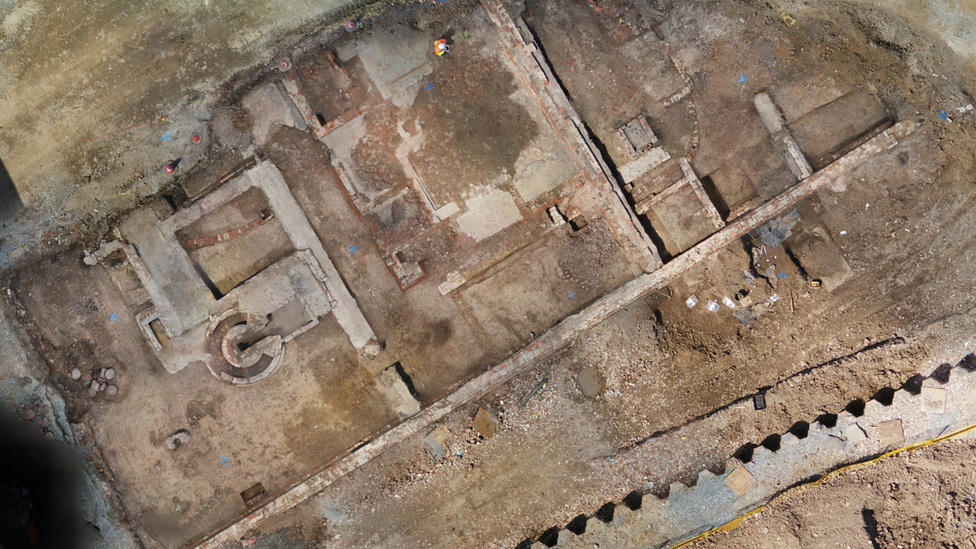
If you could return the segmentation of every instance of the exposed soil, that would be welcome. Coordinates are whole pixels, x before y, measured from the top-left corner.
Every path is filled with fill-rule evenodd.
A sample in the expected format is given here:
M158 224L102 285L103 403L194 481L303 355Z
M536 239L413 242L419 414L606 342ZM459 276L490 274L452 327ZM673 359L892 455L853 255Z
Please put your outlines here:
M205 3L178 6L138 5L112 0L84 3L41 1L5 2L0 8L0 94L5 98L0 114L0 155L25 207L15 218L4 219L6 232L0 255L0 267L9 268L80 240L105 233L108 219L171 185L174 178L161 170L166 163L181 157L184 171L211 152L208 122L255 74L324 25L335 25L338 10L351 2L297 2L220 5ZM38 239L38 233L59 226L66 228L59 238ZM189 141L193 132L204 135L199 145ZM246 128L248 121L235 117L236 126Z
M644 112L672 156L687 156L730 208L776 191L789 177L754 112L753 94L769 88L790 122L852 89L872 95L892 119L923 118L923 128L895 150L882 154L800 203L794 237L762 258L759 270L775 266L776 280L745 281L752 238L736 244L604 322L499 391L448 416L443 422L454 434L439 462L420 436L407 441L337 482L321 496L263 524L254 547L512 547L634 491L661 495L673 481L692 482L703 467L718 471L732 451L912 380L946 349L961 353L970 333L949 321L970 316L976 303L970 266L976 262L975 113L958 113L976 91L971 64L953 53L954 42L866 3L837 3L528 1L523 12L578 111L615 166L630 161L613 130ZM81 237L97 241L112 217L169 185L158 168L181 155L187 167L209 155L184 181L199 189L238 162L254 120L234 104L218 117L222 104L286 43L294 43L320 6L190 9L66 5L59 17L44 17L56 7L27 2L1 11L0 94L11 108L0 110L0 154L27 208L0 239L0 268ZM177 545L244 510L237 494L261 478L273 493L390 422L390 412L380 400L343 400L372 389L375 363L362 370L337 325L323 324L310 333L319 346L301 356L301 374L281 393L233 394L202 370L176 381L160 371L132 318L135 313L103 270L92 276L73 248L12 273L2 296L25 324L48 370L45 381L65 397L68 421L90 423L133 521ZM408 293L396 286L375 243L395 247L431 223L424 205L407 201L362 221L347 201L324 148L307 134L280 127L261 151L277 165L387 350L379 369L399 361L425 404L531 341L545 329L633 276L617 240L601 222L543 240L478 276L465 292L443 297L432 284ZM954 440L837 477L823 487L780 499L732 533L712 536L699 547L976 547L971 534L976 482L968 472L976 444ZM428 136L417 162L435 158L443 170L422 175L447 189L506 175L540 129L512 94L519 87L512 74L460 42L427 79L431 85L408 109L417 120L402 130ZM317 54L296 63L315 110L328 119L375 98L355 61L337 72ZM403 138L386 106L365 115L380 131L355 150L361 177L382 194L407 185L401 165L388 162ZM722 433L708 433L649 457L640 453L658 438L769 387L766 412ZM756 303L780 297L759 319L744 325L725 306L714 314L703 307L742 290ZM661 89L645 86L626 46L646 35ZM112 401L70 377L74 367L90 375L114 367L120 394ZM412 24L453 34L451 5L404 17ZM491 439L474 430L470 420L482 405L500 422ZM660 97L681 88L684 70L695 84L690 100L665 108ZM194 438L175 454L164 454L164 439L186 425ZM585 370L602 379L606 389L582 393L577 378ZM899 7L908 21L929 17L923 7ZM457 236L437 233L429 260ZM223 450L234 461L234 474L215 457ZM810 282L835 276L838 284L812 289ZM194 149L185 142L193 131L207 139ZM275 444L267 444L264 420L271 422ZM945 20L948 8L936 1L930 7ZM780 16L786 9L799 23L788 27Z
M674 283L668 291L653 295L590 331L539 371L520 378L496 403L518 402L546 379L534 397L548 403L529 431L550 440L565 427L557 417L574 417L571 437L585 436L580 418L599 422L601 437L587 449L625 447L681 425L775 384L761 423L712 436L714 441L672 457L667 472L648 470L645 465L606 467L582 477L605 481L602 491L579 483L559 497L559 509L536 507L539 495L550 491L549 481L498 476L496 482L523 486L519 495L493 497L492 517L504 517L507 528L515 528L511 515L516 508L522 531L493 538L498 546L512 546L522 538L535 539L550 526L562 526L578 513L593 513L604 502L621 498L633 488L655 492L676 479L691 483L701 468L720 470L724 459L747 440L757 443L824 414L837 413L854 400L867 400L886 387L898 388L918 374L933 351L931 337L874 346L897 335L922 335L926 325L973 308L967 276L960 270L976 231L964 218L971 205L971 178L953 165L971 165L973 143L960 141L971 129L970 123L929 125L898 154L884 155L798 205L802 220L792 232L807 239L827 239L839 248L854 275L832 291L810 288L811 273L832 273L840 269L835 261L818 264L805 247L769 249L760 267L776 266L777 288L764 281L752 289L739 272L750 265L745 247L731 247ZM910 61L908 50L874 47L864 33L878 30L817 12L802 12L808 24L792 33L780 20L778 8L755 10L741 4L719 7L691 3L670 13L667 28L700 51L687 54L689 71L697 74L695 98L703 128L699 170L713 169L729 158L730 143L744 144L743 155L767 138L763 128L743 130L754 92L765 86L783 86L803 74L824 68L851 85L875 89L896 118L926 109L930 120L937 114L902 81L913 73L900 69L906 62L928 64L941 74L951 75L945 59L918 48ZM412 480L381 504L373 497L363 504L364 517L377 505L399 536L373 536L372 540L431 540L432 530L419 525L404 530L407 516L430 516L434 495L444 503L436 509L458 509L449 495L454 478L426 464L423 449L397 449L401 461L384 458L364 474ZM732 296L739 289L751 289L759 302L777 293L781 300L749 327L736 320L724 306L718 315L703 310L704 302ZM565 470L568 455L554 443L542 451L535 440L509 452L496 443L491 454L478 454L482 468L540 451L551 455L549 470ZM572 76L557 61L565 49L550 47L544 27L537 32L584 118L605 99L573 92ZM574 377L584 367L596 368L608 380L606 393L589 405L578 391ZM487 525L465 510L461 522L437 523L474 534ZM352 477L328 497L366 492L365 478ZM566 48L588 59L587 66L603 66L583 42ZM523 413L517 404L502 414L509 429ZM750 74L745 93L735 86L739 71ZM356 529L338 522L343 535L332 542L338 546ZM827 64L820 53L837 51L843 62ZM763 165L747 166L758 182L767 175ZM464 546L484 546L452 534L453 543ZM694 293L701 303L690 311L683 301ZM947 155L946 132L959 150ZM834 32L826 50L824 27ZM751 48L756 41L770 44L768 48ZM752 152L772 154L764 145ZM929 297L949 294L949 301ZM423 481L429 488L409 488ZM577 405L587 411L567 412Z
M899 549L934 547L950 549L974 547L973 523L976 482L971 465L976 446L971 438L950 441L885 459L878 463L841 474L816 487L796 491L777 498L762 511L746 519L732 532L715 534L691 546L700 548L713 547L757 548L820 547Z
M300 61L296 63L295 70L302 83L303 89L312 110L328 122L355 108L362 108L378 101L378 92L364 73L361 62L357 57L347 63L338 60L330 50L334 45L328 44L305 53ZM336 62L336 69L332 62Z
M514 75L503 65L488 57L481 57L476 48L467 48L459 43L445 59L438 59L438 65L429 80L433 87L431 91L419 93L409 113L420 121L427 138L424 146L416 155L415 165L426 183L434 186L433 193L446 203L447 190L457 186L459 181L489 181L495 178L515 175L514 165L520 153L537 135L538 130L526 108L507 98L516 91ZM428 172L423 167L431 164L444 166L436 172ZM463 151L478 151L477 156Z
M525 20L538 38L561 83L581 116L607 151L613 164L620 166L633 159L624 151L622 140L614 133L617 128L641 114L647 114L652 129L662 141L664 149L676 157L685 155L691 147L691 132L697 123L682 104L666 110L660 101L679 91L686 85L668 57L668 46L656 38L651 28L661 32L655 21L645 18L638 2L529 1L525 4ZM646 49L632 47L644 43L633 39L645 35L650 39Z
M363 140L353 149L352 154L356 162L357 175L367 188L364 192L379 195L387 191L408 185L406 176L401 165L396 159L395 150L402 140L396 129L396 107L391 105L381 105L370 110L364 115L366 124L374 129L365 140Z

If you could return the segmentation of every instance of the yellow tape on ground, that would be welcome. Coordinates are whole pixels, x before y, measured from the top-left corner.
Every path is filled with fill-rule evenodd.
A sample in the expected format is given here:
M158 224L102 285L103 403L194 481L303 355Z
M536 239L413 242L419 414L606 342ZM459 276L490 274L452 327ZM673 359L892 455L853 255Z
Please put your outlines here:
M821 484L826 481L846 472L866 467L886 458L902 452L920 449L961 435L976 429L976 423L969 426L948 434L924 441L911 444L901 448L887 452L873 459L844 466L829 472L818 479L805 484L796 486L776 496L777 499L787 496L791 496ZM671 547L674 549L679 549L701 540L717 532L730 532L738 527L743 520L765 509L765 504L730 521Z

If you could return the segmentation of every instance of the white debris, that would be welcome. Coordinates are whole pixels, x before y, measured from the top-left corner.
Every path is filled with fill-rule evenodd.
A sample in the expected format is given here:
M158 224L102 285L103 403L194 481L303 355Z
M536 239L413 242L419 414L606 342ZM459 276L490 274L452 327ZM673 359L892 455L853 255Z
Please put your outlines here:
M551 218L554 225L558 227L566 223L566 221L564 217L555 205L548 209L548 212Z

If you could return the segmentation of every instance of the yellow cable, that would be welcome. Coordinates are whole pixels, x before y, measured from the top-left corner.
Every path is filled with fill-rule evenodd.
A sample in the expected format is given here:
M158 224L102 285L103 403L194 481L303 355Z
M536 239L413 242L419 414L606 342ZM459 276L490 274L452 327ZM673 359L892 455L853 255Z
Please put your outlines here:
M915 450L953 438L976 429L976 423L955 432L890 451L870 460L847 465L827 473L815 481L794 487L779 495L777 499L794 493L802 489L806 489L818 485L847 471L862 468L875 463L887 457L906 451ZM735 529L744 519L765 509L765 504L730 521L696 536L672 547L672 549L677 549L691 544L707 537L718 531L729 532Z

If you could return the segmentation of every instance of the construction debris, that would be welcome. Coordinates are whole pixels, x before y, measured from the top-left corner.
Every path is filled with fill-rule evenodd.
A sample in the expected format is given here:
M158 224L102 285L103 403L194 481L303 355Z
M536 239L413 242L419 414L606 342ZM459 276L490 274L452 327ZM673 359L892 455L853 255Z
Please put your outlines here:
M473 420L473 427L486 438L490 438L494 436L497 425L497 421L492 414L482 407L483 408L479 408Z

